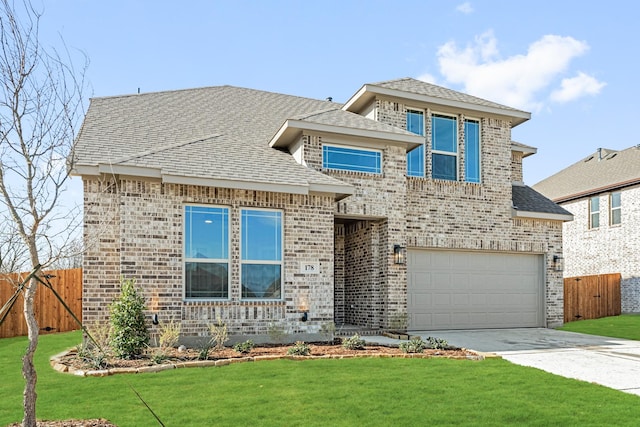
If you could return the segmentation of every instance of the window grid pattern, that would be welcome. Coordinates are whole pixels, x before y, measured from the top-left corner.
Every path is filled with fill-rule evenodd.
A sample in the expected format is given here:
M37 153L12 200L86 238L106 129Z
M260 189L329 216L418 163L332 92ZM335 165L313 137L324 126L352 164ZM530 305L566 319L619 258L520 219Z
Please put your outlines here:
M185 299L224 299L229 297L229 209L224 207L185 206L184 258L185 292Z
M241 299L281 299L282 293L283 228L281 211L257 209L241 209Z
M622 220L621 212L622 214L621 205L621 192L615 192L610 194L610 225L616 225L621 224L621 218Z
M382 170L382 156L381 151L350 148L327 145L323 145L323 169L330 169L377 174L381 174Z
M597 197L592 197L589 201L589 228L592 229L599 228L600 218L600 200L599 196L595 196Z
M424 144L420 146L415 148L407 153L407 176L420 177L425 177L425 149ZM408 110L406 114L407 129L408 131L419 135L424 136L424 114L422 111Z
M458 176L457 171L457 157L458 153L457 144L457 119L453 117L433 114L432 119L432 179L457 180Z

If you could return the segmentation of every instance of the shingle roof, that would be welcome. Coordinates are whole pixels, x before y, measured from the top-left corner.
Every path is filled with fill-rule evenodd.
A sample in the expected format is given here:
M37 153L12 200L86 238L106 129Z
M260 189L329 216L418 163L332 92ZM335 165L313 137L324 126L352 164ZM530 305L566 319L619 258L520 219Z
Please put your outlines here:
M299 115L291 118L311 123L325 124L335 126L349 128L382 132L399 135L415 136L415 134L404 129L370 119L354 113L337 108L333 108Z
M533 188L556 202L562 202L597 193L640 183L640 146L635 146L621 151L602 149L599 155L598 151L534 185Z
M450 89L412 78L402 78L393 80L367 84L346 103L344 109L357 112L360 108L367 104L372 94L378 92L403 97L404 93L406 97L413 98L417 101L430 102L436 102L443 105L448 105L503 115L512 118L514 126L530 119L530 113L487 100Z
M563 208L536 191L529 187L524 185L512 185L512 199L513 207L516 211L525 212L533 212L546 214L571 216L572 214Z
M350 187L345 183L299 164L289 155L268 147L269 138L287 118L305 112L339 108L339 104L305 98L229 86L204 88L92 99L75 148L75 166L113 165L145 167L161 169L162 173L187 177L259 182L287 185L303 185L314 184Z

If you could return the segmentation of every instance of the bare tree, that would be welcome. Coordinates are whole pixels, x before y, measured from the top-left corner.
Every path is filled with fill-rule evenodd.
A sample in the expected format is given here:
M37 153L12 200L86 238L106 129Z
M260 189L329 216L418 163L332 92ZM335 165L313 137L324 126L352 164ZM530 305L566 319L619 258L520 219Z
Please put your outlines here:
M61 199L68 178L67 159L71 157L76 128L84 112L83 93L85 86L84 76L88 62L83 54L83 67L78 70L73 67L72 54L65 48L62 55L54 48L45 47L39 40L39 24L42 13L36 10L28 0L0 0L0 113L0 215L11 219L11 228L19 238L27 260L27 267L33 269L51 264L67 241L76 237L69 231L73 218L80 218L74 209L60 209ZM22 373L25 379L23 426L36 426L36 375L33 358L38 342L38 326L34 313L34 297L39 284L33 278L23 291L24 303L23 311L28 328L28 346L23 359Z

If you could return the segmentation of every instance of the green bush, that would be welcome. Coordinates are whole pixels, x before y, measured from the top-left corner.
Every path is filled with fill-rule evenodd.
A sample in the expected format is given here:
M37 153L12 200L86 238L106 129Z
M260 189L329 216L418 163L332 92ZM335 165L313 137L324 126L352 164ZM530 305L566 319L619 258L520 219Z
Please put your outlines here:
M240 353L245 354L250 353L252 349L253 349L255 345L254 344L251 340L246 340L248 341L236 343L233 347L234 350Z
M444 350L449 348L448 342L446 340L438 338L432 337L427 337L427 342L429 346L429 348L436 349L440 349Z
M305 343L302 341L297 341L293 346L288 349L287 353L288 355L307 356L310 354L311 350L309 346Z
M144 298L138 291L135 286L135 279L123 279L121 285L121 293L119 297L114 300L110 307L110 316L111 330L110 343L116 357L127 359L132 358L142 353L149 343L150 337L143 310L145 309Z
M403 342L399 344L399 348L406 353L422 353L427 344L420 338L414 338L408 341Z
M365 346L366 342L356 333L351 337L345 339L342 344L343 348L351 350L361 350L365 348Z

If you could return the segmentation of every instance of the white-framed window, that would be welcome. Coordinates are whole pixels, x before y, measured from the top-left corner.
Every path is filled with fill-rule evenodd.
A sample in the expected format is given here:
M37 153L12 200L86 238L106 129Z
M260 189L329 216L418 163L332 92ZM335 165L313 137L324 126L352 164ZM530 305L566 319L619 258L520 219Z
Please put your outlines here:
M432 179L454 180L458 179L457 167L458 163L458 143L457 118L455 117L438 114L433 114L431 119L432 125L431 131L432 145Z
M229 299L229 277L230 273L229 244L229 207L211 206L187 205L184 208L184 299Z
M382 173L382 153L378 150L338 146L323 144L323 169L328 169L380 174Z
M241 221L240 257L241 299L282 299L283 245L284 234L283 229L283 212L278 210L249 208L240 209Z
M621 224L621 218L622 220L621 212L622 214L621 207L621 192L614 192L610 194L610 210L609 215L610 221L610 225L616 225Z
M423 144L407 152L407 176L421 177L425 177L425 148ZM425 132L424 119L424 111L408 109L406 113L406 125L408 131L419 135L424 136Z
M477 183L481 183L481 153L480 149L481 145L480 136L480 121L473 119L465 119L464 124L465 146L464 158L465 168L465 180L468 182Z
M592 229L599 228L600 222L600 196L596 196L589 199L589 228Z

